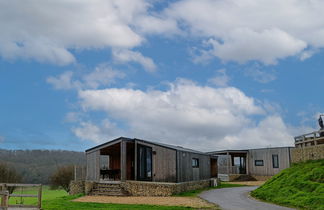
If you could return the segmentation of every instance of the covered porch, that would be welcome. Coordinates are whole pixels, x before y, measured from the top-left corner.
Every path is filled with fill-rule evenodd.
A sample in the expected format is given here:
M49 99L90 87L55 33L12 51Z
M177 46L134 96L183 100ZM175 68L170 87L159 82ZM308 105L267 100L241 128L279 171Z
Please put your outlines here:
M248 174L247 168L247 157L248 151L246 150L222 150L224 151L220 151L212 152L213 155L217 155L218 157L218 177L224 181L228 181L241 175L245 175Z
M120 138L111 142L100 145L88 151L86 151L87 155L87 180L91 181L102 182L111 182L109 183L131 180L152 181L152 149L143 145L139 144L135 141L131 139L124 138Z

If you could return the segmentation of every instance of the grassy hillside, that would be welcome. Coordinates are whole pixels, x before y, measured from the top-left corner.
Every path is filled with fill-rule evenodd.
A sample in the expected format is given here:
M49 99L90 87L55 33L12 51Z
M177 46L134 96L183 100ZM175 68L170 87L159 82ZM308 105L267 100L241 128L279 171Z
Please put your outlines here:
M263 185L257 189L252 192L251 195L262 200L263 200L283 205L292 206L301 208L312 209L324 209L324 160L319 160L315 161L310 161L303 163L294 164L293 166L289 168L284 170L269 180Z
M48 179L59 166L68 165L85 165L86 161L84 152L80 152L59 150L8 150L0 149L0 162L4 162L16 169L17 172L23 176L23 182L28 183L37 183L48 184Z

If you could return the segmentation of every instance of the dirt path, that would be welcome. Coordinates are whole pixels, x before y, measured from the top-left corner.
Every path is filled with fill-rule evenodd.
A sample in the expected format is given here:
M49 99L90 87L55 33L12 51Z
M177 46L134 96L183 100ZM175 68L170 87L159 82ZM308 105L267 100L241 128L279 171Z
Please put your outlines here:
M76 199L73 201L80 202L85 202L106 203L129 204L143 204L152 205L175 206L181 206L197 208L213 208L217 209L215 205L197 197L147 197L127 196L123 197L111 196L85 196Z

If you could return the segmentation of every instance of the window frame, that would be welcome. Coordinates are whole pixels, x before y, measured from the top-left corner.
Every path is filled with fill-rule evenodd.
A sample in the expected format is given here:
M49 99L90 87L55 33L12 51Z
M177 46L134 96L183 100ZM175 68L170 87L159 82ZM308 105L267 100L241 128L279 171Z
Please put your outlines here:
M199 168L199 158L192 158L192 168Z
M255 166L264 166L264 160L262 160L258 159L260 160L255 160ZM260 163L262 162L262 164L257 164L257 162L261 162Z
M272 154L272 162L273 168L279 168L279 155L277 154ZM275 156L277 158L277 162L276 163L278 164L275 165L275 160L274 162L275 158L274 160Z

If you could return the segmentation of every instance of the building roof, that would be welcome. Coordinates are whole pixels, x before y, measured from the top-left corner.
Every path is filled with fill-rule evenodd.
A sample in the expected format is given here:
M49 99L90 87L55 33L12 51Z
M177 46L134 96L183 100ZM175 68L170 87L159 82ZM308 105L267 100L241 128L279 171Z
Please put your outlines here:
M259 148L250 149L234 150L221 150L217 151L207 152L207 154L219 155L230 153L247 153L251 150L255 150L270 149L288 148L295 148L291 146L286 146L284 147L275 147Z
M199 151L179 146L171 145L163 143L151 141L140 139L134 138L120 137L115 139L104 143L91 148L86 150L86 152L90 152L88 151L99 149L107 145L111 144L116 141L116 142L122 140L132 142L136 142L134 141L141 142L151 144L163 147L168 148L179 151L194 153L199 154L207 155L211 155L204 152Z

